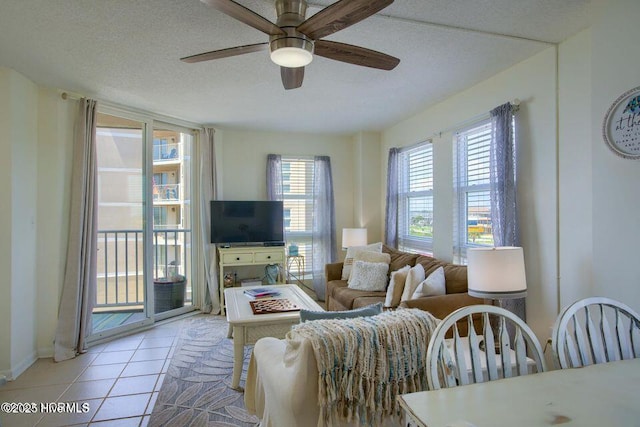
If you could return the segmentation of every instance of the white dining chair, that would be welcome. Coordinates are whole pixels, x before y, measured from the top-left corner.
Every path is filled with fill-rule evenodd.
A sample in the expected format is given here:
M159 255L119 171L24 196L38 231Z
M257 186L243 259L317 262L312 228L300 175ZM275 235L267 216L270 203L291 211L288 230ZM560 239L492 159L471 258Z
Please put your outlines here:
M636 358L640 357L640 316L628 306L618 301L604 297L590 297L575 302L563 309L556 320L552 334L552 348L555 362L558 368L571 368L606 362Z
M427 351L427 377L429 389L433 390L488 381L546 371L546 365L542 348L536 336L524 321L514 314L502 308L488 305L475 305L458 309L443 319L436 328L430 340ZM460 336L458 322L465 322L468 326L468 336ZM480 335L474 327L474 320L477 316L481 318ZM447 335L453 336L448 340Z

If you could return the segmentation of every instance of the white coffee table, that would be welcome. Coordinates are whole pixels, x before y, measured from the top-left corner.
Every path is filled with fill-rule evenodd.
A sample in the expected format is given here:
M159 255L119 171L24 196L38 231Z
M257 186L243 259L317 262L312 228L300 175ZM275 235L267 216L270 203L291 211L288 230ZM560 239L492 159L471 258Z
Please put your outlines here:
M228 323L233 332L234 354L234 362L232 382L232 389L241 390L239 385L243 362L245 345L254 344L259 338L266 337L284 338L285 334L291 329L291 325L299 323L299 311L263 314L254 315L249 302L253 299L244 294L244 290L256 287L236 287L224 289L224 293L226 305L226 314ZM316 311L325 311L315 301L296 285L281 285L259 286L257 287L274 288L281 292L277 298L285 298L305 309Z

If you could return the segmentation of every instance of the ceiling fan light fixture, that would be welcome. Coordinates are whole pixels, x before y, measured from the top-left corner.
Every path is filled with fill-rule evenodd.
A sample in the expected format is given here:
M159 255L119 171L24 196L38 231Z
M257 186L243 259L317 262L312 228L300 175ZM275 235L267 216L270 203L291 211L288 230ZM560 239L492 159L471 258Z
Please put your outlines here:
M313 61L313 43L310 41L295 37L284 37L272 41L270 46L271 50L270 56L272 61L276 64L283 67L292 68L304 67Z

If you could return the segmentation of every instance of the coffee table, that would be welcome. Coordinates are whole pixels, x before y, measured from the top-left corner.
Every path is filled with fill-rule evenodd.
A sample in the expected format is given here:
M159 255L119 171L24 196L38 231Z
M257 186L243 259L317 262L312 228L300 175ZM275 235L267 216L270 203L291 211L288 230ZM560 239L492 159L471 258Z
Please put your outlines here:
M234 350L234 361L232 381L232 389L243 390L239 385L244 355L244 346L253 344L262 337L284 338L285 334L291 329L291 325L299 323L299 311L285 312L281 313L253 314L250 303L253 299L244 294L244 290L256 287L235 287L225 289L224 293L226 304L226 315L233 338ZM304 309L316 311L325 311L315 301L296 285L287 284L287 285L256 286L262 288L274 288L281 292L279 296L274 298L285 298Z

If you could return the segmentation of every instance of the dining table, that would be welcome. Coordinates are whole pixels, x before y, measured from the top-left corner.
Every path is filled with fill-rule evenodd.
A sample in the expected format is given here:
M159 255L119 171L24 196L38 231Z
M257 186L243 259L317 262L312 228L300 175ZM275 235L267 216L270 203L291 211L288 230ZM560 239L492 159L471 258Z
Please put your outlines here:
M421 427L532 427L536 426L625 427L640 427L640 359L630 359L575 368L555 370L486 382L401 395L397 397L404 419L402 426Z

